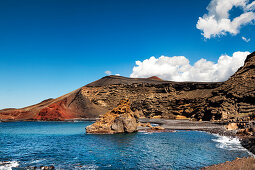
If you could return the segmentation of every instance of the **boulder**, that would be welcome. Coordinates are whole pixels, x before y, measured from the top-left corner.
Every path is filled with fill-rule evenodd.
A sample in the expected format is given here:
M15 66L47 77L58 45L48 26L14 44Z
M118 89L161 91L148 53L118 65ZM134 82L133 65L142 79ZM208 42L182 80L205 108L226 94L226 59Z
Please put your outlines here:
M225 126L227 130L237 130L238 128L238 127L237 123L229 123L229 124Z
M122 99L116 108L115 108L111 111L107 112L105 115L101 116L101 118L93 124L89 126L86 127L86 133L99 134L105 134L124 133L128 133L135 132L137 131L138 123L138 115L133 112L130 108L130 101L127 99Z

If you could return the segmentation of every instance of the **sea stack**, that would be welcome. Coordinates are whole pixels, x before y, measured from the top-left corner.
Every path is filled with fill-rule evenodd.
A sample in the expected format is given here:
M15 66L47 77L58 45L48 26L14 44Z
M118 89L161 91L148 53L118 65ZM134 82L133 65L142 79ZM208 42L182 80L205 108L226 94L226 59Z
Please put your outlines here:
M130 107L130 100L126 99L122 99L118 105L117 107L103 115L102 115L100 119L93 124L89 126L86 127L86 133L95 134L105 134L124 133L128 133L135 132L137 131L138 123L138 115L137 115L133 112L132 111Z

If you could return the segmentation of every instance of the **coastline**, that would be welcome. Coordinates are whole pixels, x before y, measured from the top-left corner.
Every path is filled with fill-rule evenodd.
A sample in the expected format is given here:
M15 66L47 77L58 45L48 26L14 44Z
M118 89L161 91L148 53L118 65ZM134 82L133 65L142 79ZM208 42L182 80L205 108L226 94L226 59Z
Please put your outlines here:
M164 132L178 130L183 130L202 131L207 132L212 134L216 134L221 136L225 136L233 138L238 138L240 141L242 146L252 153L255 154L255 137L253 137L242 135L238 135L235 130L227 130L224 126L225 124L221 122L201 121L180 120L170 119L157 119L141 118L138 120L142 123L147 123L156 124L166 129L160 132ZM71 119L61 120L51 121L50 122L69 122L95 121L99 119L100 118L78 118L76 119ZM6 120L2 119L0 122L49 122L50 121L36 120L9 120L11 119ZM144 127L140 127L139 126L138 131L145 131L149 129L150 128Z
M141 119L140 121L143 123L154 123L159 125L163 127L166 131L169 130L169 131L174 130L186 130L199 131L203 131L211 134L229 137L232 138L237 138L240 142L240 143L251 155L248 157L241 158L237 158L234 160L229 162L229 161L220 164L216 164L202 168L202 170L214 170L225 169L229 170L236 169L241 169L250 170L255 169L255 137L243 136L238 135L235 130L228 130L225 128L223 123L213 122L207 121L201 122L197 121L181 120L172 120L152 119Z
M179 120L159 119L153 119L143 118L138 120L142 123L150 123L154 126L159 125L165 129L163 131L159 130L151 131L149 132L172 132L176 130L180 130L199 131L203 131L212 134L221 136L225 136L231 138L237 138L240 142L241 145L249 151L249 152L254 154L254 150L250 150L252 149L248 146L255 146L254 143L249 143L249 138L246 137L248 136L240 136L233 131L230 131L225 128L223 123L218 122L202 121ZM207 168L211 169L223 166L222 164L226 164L228 166L233 166L236 164L237 167L241 166L252 165L254 165L249 162L251 162L255 159L253 154L251 157L245 158L235 158L239 160L238 161L234 160L230 162L226 162L221 164L216 165L214 165L204 168L207 169ZM70 119L72 120L58 121L54 121L57 122L71 122L94 121L97 119ZM138 131L145 131L150 129L147 127L139 127ZM28 120L31 122L49 122L47 121L34 121ZM18 121L4 121L7 122L20 122ZM243 163L247 162L247 165Z
M78 119L73 119L57 120L53 121L39 120L32 120L34 119L30 120L28 119L26 120L21 120L5 119L0 119L0 122L71 122L86 121L95 121L99 118L76 118Z
M199 121L179 120L159 119L153 119L143 118L145 119L140 119L140 122L144 123L148 123L157 124L166 129L164 131L181 130L204 131L205 132L222 136L226 136L232 138L238 138L238 139L243 147L253 154L255 154L255 137L240 135L237 134L235 130L228 130L223 126L226 124L219 122L203 121ZM141 127L143 128L139 128L139 130L144 130L148 129L145 127Z
M225 124L217 122L205 121L197 121L183 120L179 120L161 119L149 119L145 118L143 119L139 119L141 123L148 123L157 124L166 129L167 130L187 130L200 131L204 131L213 134L218 134L222 136L236 137L236 133L233 131L228 131L224 126Z
M172 119L157 119L141 118L138 120L142 123L147 123L156 124L166 129L160 132L164 132L178 130L183 130L202 131L207 132L212 134L216 134L221 136L225 136L233 138L238 138L240 141L242 146L252 153L255 154L255 137L248 136L242 135L238 135L235 130L227 130L224 126L225 124L221 122L203 121L178 120ZM76 119L71 119L61 120L51 121L50 122L69 122L95 121L99 119L100 118L78 118ZM6 120L2 119L0 122L31 122L48 122L49 121L35 120L9 120L11 119ZM149 129L150 128L144 127L140 127L139 126L138 131L145 131Z

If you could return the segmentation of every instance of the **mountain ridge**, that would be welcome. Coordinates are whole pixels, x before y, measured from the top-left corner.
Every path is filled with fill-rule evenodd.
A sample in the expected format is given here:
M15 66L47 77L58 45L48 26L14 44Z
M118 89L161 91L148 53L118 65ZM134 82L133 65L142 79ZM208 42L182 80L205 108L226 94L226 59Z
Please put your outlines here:
M117 106L118 102L124 98L129 98L132 103L131 109L147 117L160 116L163 118L174 118L178 115L182 115L197 120L228 119L234 115L238 116L239 112L245 107L247 107L244 115L250 114L255 108L254 98L255 94L255 51L247 56L243 67L239 68L226 82L175 82L162 80L155 76L147 78L130 78L112 75L104 77L66 94L55 99L47 99L37 104L19 109L12 108L0 110L0 120L42 120L46 121L59 120L65 120L83 118L96 118Z

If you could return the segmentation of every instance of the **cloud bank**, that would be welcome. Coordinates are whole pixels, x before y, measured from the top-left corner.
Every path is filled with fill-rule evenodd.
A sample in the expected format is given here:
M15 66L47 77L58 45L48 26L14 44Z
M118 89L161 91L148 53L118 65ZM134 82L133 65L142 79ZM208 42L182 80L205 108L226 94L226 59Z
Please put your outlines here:
M207 60L203 58L199 60L192 66L189 61L186 57L182 56L172 56L174 57L163 56L156 58L153 56L143 61L136 61L136 66L133 67L133 71L130 77L135 78L144 78L153 76L157 76L165 80L176 81L186 81L209 82L219 82L227 80L233 73L237 71L237 69L243 65L247 55L251 53L248 52L236 52L231 56L225 55L221 55L216 63Z
M202 31L202 35L207 39L218 36L225 35L228 33L235 35L239 33L241 27L247 24L251 23L255 21L255 13L253 12L255 9L255 1L249 3L249 0L211 0L211 1L207 8L208 11L209 12L202 17L199 17L199 19L196 25L197 29L201 30ZM236 17L231 20L229 17L230 16L229 11L234 7L239 7L243 12L240 16Z

